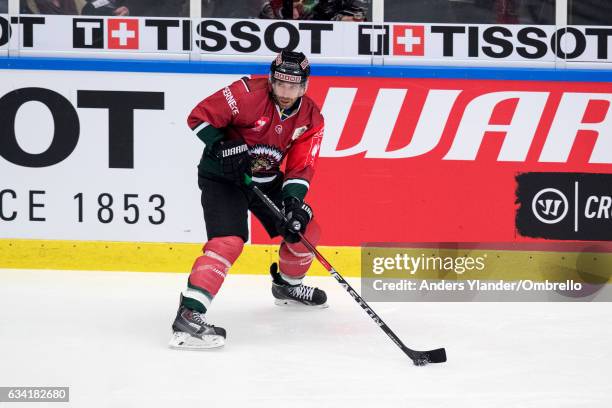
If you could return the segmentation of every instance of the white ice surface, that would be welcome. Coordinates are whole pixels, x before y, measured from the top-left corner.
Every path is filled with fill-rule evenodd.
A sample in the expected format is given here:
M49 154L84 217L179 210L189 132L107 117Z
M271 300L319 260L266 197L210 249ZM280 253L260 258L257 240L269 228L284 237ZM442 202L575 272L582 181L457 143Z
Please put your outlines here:
M4 406L137 407L453 407L567 407L612 408L612 306L606 303L376 303L371 305L407 345L421 350L446 346L449 362L416 368L332 278L309 278L309 282L327 290L330 308L307 311L274 307L267 276L229 276L208 315L211 322L226 328L229 335L224 349L199 352L168 350L167 344L180 290L185 286L187 274L0 270L0 386L70 386L70 404L0 404Z

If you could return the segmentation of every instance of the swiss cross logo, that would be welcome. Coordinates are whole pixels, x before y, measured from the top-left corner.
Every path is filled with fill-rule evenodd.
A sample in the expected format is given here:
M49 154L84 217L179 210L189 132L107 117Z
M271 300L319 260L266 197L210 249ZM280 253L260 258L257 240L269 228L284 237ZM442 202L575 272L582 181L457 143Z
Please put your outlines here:
M424 56L424 45L425 41L424 26L412 25L393 25L393 54L397 56Z
M139 21L135 19L108 19L108 49L138 49L139 43Z

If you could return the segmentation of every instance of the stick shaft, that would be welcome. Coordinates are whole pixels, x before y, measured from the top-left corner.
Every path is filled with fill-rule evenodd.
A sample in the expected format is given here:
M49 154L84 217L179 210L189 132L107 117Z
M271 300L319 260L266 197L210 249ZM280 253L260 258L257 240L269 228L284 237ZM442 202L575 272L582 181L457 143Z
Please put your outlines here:
M415 352L406 346L389 327L341 275L331 265L316 248L305 238L301 232L298 232L301 242L305 245L308 250L312 252L325 269L338 281L351 296L366 312L370 317L406 355L412 359L415 358ZM268 197L256 186L251 186L254 192L278 218L286 221L286 217L273 201Z

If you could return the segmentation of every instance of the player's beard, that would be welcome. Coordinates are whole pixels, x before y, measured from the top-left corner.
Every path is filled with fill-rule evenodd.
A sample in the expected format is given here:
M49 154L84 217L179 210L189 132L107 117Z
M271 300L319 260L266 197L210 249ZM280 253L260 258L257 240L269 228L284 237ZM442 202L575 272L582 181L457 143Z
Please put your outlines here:
M292 98L280 97L272 93L273 98L277 104L281 109L287 109L294 105L299 98Z

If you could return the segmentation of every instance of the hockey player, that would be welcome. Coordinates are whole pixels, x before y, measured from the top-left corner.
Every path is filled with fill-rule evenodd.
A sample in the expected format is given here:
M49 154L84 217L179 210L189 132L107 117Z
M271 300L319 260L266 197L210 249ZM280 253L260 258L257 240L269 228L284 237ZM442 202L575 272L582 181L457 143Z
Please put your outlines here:
M248 237L247 210L259 219L271 237L281 235L283 239L279 251L279 263L271 266L272 292L276 305L296 305L310 307L326 307L326 293L320 289L304 285L302 281L315 256L301 243L296 231L288 227L298 221L301 232L315 245L321 233L311 209L304 201L314 169L323 133L323 117L314 102L305 94L310 72L309 62L304 54L283 50L271 64L269 77L256 79L242 78L201 101L188 116L188 125L204 144L204 151L198 167L198 181L208 238L203 248L203 254L195 260L185 289L180 296L180 304L174 324L170 347L193 349L218 347L224 345L226 334L224 328L213 326L205 320L205 315L232 265L239 256ZM245 173L252 177L252 181L283 210L288 222L278 222L275 216L244 183ZM284 160L285 174L279 169Z

